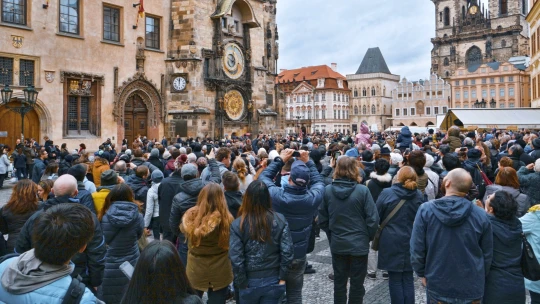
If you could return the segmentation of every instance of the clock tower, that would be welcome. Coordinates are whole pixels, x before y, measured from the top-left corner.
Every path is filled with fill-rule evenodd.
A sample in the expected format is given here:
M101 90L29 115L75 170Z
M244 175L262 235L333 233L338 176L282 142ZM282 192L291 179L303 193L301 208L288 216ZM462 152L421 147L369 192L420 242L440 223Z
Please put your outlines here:
M431 52L431 72L447 80L454 75L456 70L461 67L466 67L470 70L474 70L482 64L494 61L505 62L516 56L524 56L528 54L528 48L529 32L525 17L528 13L525 0L489 0L489 9L485 8L485 3L480 0L431 0L435 4L436 24L436 37L432 38L433 48Z
M262 131L268 133L275 132L277 115L274 79L276 74L278 54L278 33L276 21L276 0L172 0L171 22L170 27L171 38L169 43L166 62L167 68L163 80L169 102L167 106L167 137L202 137L221 138L225 135L233 136Z

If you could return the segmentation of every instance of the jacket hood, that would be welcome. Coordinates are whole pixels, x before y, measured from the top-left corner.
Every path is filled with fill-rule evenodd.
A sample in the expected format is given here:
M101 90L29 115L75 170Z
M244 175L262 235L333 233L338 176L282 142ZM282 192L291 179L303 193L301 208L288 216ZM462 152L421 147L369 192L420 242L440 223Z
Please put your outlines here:
M517 217L511 220L505 220L499 219L492 215L488 215L492 225L494 237L500 240L504 244L509 244L516 240L521 238L522 229L522 225L520 221Z
M391 190L395 193L398 198L403 199L410 200L414 199L417 195L418 190L412 190L404 188L402 184L398 183L391 185Z
M100 192L102 190L108 190L109 192L113 190L112 189L117 185L111 185L109 186L101 186L96 189L97 192Z
M477 168L477 164L479 164L480 160L481 159L474 159L468 158L463 164L464 168Z
M231 199L232 200L238 201L238 202L242 203L243 195L244 194L240 191L225 191L224 193L227 200Z
M94 168L99 168L105 166L109 166L108 164L108 160L106 163L100 162L95 162L94 164Z
M332 186L332 192L338 199L342 200L346 199L352 194L356 187L357 183L357 182L349 180L343 179L337 179L333 181Z
M401 133L402 135L407 137L411 137L412 135L411 131L410 131L408 126L406 126L401 129Z
M109 209L106 213L112 226L119 227L125 227L138 220L139 212L138 207L134 202L129 202L117 201L112 204Z
M68 275L73 271L72 265L53 265L45 263L35 257L34 249L33 249L22 254L18 257L11 261L9 265L5 270L1 278L1 283L8 293L19 295L34 291Z
M198 209L197 205L187 211L183 219L182 224L188 234L192 234L196 229L203 237L208 235L214 231L214 230L220 226L222 219L220 214L217 210L212 213L205 216L202 219L200 226L196 227L194 221L197 216Z
M458 226L462 224L468 217L472 211L473 205L471 202L464 198L455 196L445 197L441 199L433 201L431 206L435 215L444 225L449 226Z
M138 191L142 188L147 186L147 185L145 180L141 178L136 176L137 175L132 175L126 183L128 184L131 189L132 187L133 192L137 192Z
M367 125L363 124L362 123L360 130L362 134L369 134L369 129Z
M388 173L387 173L383 175L379 175L375 172L373 172L370 175L370 179L371 177L372 181L378 182L378 184L392 183L392 176Z
M62 203L79 203L79 200L75 198L73 198L69 196L64 196L60 197L53 197L44 202L42 206L43 206L43 210L46 210L51 207Z
M181 191L186 193L190 195L191 196L198 196L202 189L203 189L205 185L203 181L199 178L195 178L184 183L181 187Z

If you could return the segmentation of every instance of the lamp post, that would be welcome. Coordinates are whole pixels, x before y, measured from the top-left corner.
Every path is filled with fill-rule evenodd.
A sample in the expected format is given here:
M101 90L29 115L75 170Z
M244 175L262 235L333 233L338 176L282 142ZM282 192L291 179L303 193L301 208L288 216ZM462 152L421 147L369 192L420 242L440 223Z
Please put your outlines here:
M300 118L301 120L302 116L298 115L294 117L297 119L298 133L296 134L300 135L301 131L300 126Z
M496 102L493 97L490 103L490 107L493 108L497 107L496 106Z
M21 106L10 106L9 104L11 101L13 94L13 90L8 87L10 86L6 84L4 88L0 92L1 97L1 101L0 105L4 105L8 109L21 115L21 141L24 141L24 119L25 115L31 111L35 107L37 100L38 93L35 89L33 85L29 85L28 87L23 90L24 98L21 102Z

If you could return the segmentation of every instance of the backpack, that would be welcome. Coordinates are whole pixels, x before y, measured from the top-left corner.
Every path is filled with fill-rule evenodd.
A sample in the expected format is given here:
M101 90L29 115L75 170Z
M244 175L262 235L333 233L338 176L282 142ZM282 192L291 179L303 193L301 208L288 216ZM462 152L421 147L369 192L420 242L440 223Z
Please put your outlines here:
M84 294L86 286L82 282L82 278L74 272L70 275L72 279L71 283L61 303L64 304L76 304L80 303ZM0 257L0 264L9 259L20 256L16 253L11 253Z
M479 169L477 168L473 168L473 172L469 171L471 175L473 182L476 186L479 193L479 198L483 198L486 192L486 184Z

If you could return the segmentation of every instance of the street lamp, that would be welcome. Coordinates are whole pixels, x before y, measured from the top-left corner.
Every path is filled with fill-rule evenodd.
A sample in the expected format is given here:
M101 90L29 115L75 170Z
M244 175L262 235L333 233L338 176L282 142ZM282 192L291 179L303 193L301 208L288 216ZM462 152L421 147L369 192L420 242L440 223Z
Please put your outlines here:
M299 135L301 131L300 126L300 119L303 117L299 115L295 116L295 117L297 120L298 131L300 132L296 133Z
M21 115L21 141L24 141L24 119L25 115L29 112L35 107L37 100L38 92L33 85L29 85L28 87L23 90L24 98L21 102L20 106L11 107L9 104L11 101L13 93L13 90L8 87L10 86L6 84L4 88L1 91L1 101L0 105L4 105L8 109Z
M492 97L491 103L490 101L490 106L491 108L495 108L496 106L496 102Z

